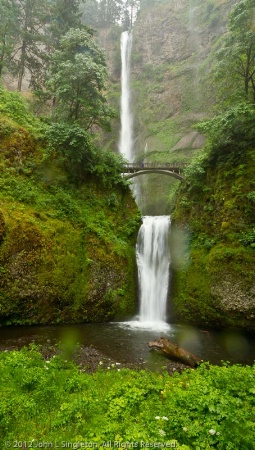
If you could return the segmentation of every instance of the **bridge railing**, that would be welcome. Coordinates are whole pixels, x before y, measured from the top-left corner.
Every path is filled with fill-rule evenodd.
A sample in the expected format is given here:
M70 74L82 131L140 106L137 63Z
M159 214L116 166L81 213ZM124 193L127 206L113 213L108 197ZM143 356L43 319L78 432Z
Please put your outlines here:
M138 162L136 163L128 163L124 165L125 170L135 170L150 169L175 170L181 170L185 168L188 164L186 163L177 162L171 163L165 163L149 162L151 163L145 162Z

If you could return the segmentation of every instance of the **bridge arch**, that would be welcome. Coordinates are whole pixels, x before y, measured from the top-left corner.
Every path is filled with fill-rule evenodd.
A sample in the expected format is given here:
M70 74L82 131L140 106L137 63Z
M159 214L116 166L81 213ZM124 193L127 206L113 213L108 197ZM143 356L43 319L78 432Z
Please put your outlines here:
M123 168L123 177L126 179L131 179L138 176L145 174L152 173L156 173L170 176L175 178L181 181L185 181L183 174L184 169L187 167L187 163L177 162L168 163L156 162L145 162L141 161L143 162L138 162L126 163Z
M139 170L133 173L126 174L125 172L124 177L124 178L128 180L141 175L146 174L146 175L150 173L157 173L167 175L175 178L181 181L185 181L185 178L181 175L180 174L169 170L158 169L154 169L150 168L152 169L143 170Z

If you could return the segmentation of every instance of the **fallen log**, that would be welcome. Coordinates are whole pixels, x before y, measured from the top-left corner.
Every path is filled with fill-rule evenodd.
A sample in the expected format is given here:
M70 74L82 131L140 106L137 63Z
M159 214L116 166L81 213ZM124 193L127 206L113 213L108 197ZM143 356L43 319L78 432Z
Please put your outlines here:
M150 348L154 348L160 351L166 356L172 359L176 360L192 367L196 367L201 362L202 362L201 358L187 351L165 338L161 337L155 341L149 342L148 345Z

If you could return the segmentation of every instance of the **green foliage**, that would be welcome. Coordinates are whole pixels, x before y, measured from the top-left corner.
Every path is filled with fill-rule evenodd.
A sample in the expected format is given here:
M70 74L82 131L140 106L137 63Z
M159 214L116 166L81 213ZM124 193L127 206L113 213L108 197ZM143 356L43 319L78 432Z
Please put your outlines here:
M187 184L182 186L177 203L177 207L173 215L178 225L189 233L191 237L186 255L177 267L173 278L174 292L173 296L174 308L177 320L184 320L198 324L206 323L218 326L238 326L253 329L252 303L247 300L253 298L254 235L254 216L255 212L254 191L254 145L249 151L245 146L238 162L236 157L234 165L231 155L221 155L222 147L217 148L217 135L223 140L225 135L220 133L222 128L228 130L233 119L226 114L220 117L218 122L214 121L215 129L213 152L218 150L217 163L212 163L205 152L186 169ZM212 146L208 145L207 150L211 159ZM223 300L228 308L228 315L223 304ZM238 301L238 307L236 307L235 297ZM180 243L180 249L185 244Z
M0 14L1 18L0 29L0 76L2 76L4 69L8 66L8 62L13 51L15 47L17 34L17 30L18 10L17 3L13 0L2 0L0 6Z
M88 442L100 449L105 448L107 441L117 442L120 446L128 442L135 443L135 448L144 448L145 443L168 444L169 448L191 449L196 448L216 448L220 450L252 450L254 431L254 367L230 366L226 364L220 367L203 364L195 371L191 370L171 377L165 373L136 372L121 368L114 364L105 371L100 370L93 375L89 375L78 370L70 361L66 361L59 356L45 361L34 347L18 351L0 353L1 394L0 407L0 445L9 440L13 449L16 441L55 442L60 444L63 440L72 443L74 448L78 448L79 443Z
M191 189L195 187L200 189L204 187L205 171L204 165L207 158L206 154L202 153L203 154L200 154L192 160L191 164L190 164L186 167L184 171L184 175L190 185Z
M246 161L247 150L255 147L255 132L254 127L255 113L255 109L253 105L248 103L241 103L230 108L224 113L208 121L196 125L195 128L199 131L207 135L209 139L208 147L209 151L208 160L209 165L213 167L219 163L224 163L228 162L236 165Z
M63 164L66 170L71 176L73 180L84 181L87 174L92 174L99 178L102 184L106 186L110 186L119 185L127 189L128 183L122 177L124 161L121 156L108 151L103 151L95 147L91 135L76 123L75 124L61 123L51 124L45 131L45 136L48 142L49 148L49 153L50 157Z
M1 277L0 308L0 323L11 324L56 323L98 321L111 320L115 317L122 318L126 315L133 313L136 287L134 256L134 245L140 217L136 216L135 205L127 193L105 188L101 190L95 182L85 183L79 189L66 185L62 186L51 184L44 186L30 179L6 173L0 184L1 211L6 221L1 223L1 236L0 255ZM10 267L15 264L15 275Z
M255 80L254 76L255 62L255 41L254 18L254 0L243 0L237 2L232 9L229 16L228 31L221 42L221 46L217 53L218 63L215 71L219 86L222 90L222 95L225 101L229 102L228 96L233 102L236 98L248 100L255 102Z
M66 0L56 0L49 3L48 8L50 12L50 18L49 23L47 27L47 37L49 45L55 49L59 48L60 41L63 36L72 28L83 28L81 18L81 13L80 9L84 1L74 0L64 1Z
M120 156L96 148L91 135L76 123L65 123L45 124L39 128L36 121L25 106L19 94L8 93L2 88L0 104L5 114L1 114L0 123L1 153L0 158L1 173L0 178L0 264L1 280L0 303L0 322L7 324L62 323L110 320L132 314L135 306L136 285L134 255L135 238L139 223L136 206L129 191L127 182L122 178L123 160ZM24 125L19 127L15 119ZM11 268L13 263L15 267L15 274Z
M104 54L87 30L75 29L71 29L61 38L60 45L60 49L54 52L51 59L49 79L47 83L50 92L55 99L54 118L59 121L64 120L71 123L76 122L86 128L91 130L93 126L97 125L109 130L109 118L113 115L112 111L107 105L104 93L106 76L106 64Z
M253 202L254 204L255 202L255 191L252 191L247 194L247 198Z
M93 157L93 149L92 140L90 136L87 131L82 128L77 124L68 124L63 122L61 123L54 123L48 127L45 131L45 136L49 144L49 150L50 154L55 153L67 160L71 163L79 163L83 162L85 166L88 165L88 172L91 168L91 164Z
M125 162L122 155L117 154L109 151L101 151L97 149L94 160L94 166L91 172L102 180L103 185L110 187L113 186L118 186L116 185L122 186L125 190L129 187L129 182L122 177L123 169Z
M7 90L0 84L0 114L12 119L20 125L28 128L31 130L33 126L34 131L39 126L37 121L29 110L29 106L21 96L19 93L13 92Z
M24 77L27 72L30 74L30 85L34 87L41 84L41 80L45 70L45 63L47 59L46 41L46 37L44 32L48 14L48 0L42 0L39 2L36 0L19 0L15 7L18 8L18 14L17 21L14 28L11 30L12 36L16 37L15 46L10 61L9 68L14 76L18 78L17 90L21 91Z
M241 238L240 236L239 240L243 245L248 246L250 245L253 248L255 248L255 230L254 228L250 230L245 232L241 233Z

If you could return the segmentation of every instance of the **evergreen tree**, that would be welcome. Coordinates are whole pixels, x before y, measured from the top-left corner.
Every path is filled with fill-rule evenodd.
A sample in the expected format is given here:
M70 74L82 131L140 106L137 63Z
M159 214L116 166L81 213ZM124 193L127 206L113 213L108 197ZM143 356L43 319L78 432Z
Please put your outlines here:
M15 33L17 36L17 40L14 51L11 58L11 71L18 79L17 89L21 92L23 80L27 70L30 76L30 84L33 88L37 83L44 69L46 55L45 48L45 36L44 27L47 20L47 16L48 4L47 0L17 0L16 5L18 9L18 16Z
M119 22L120 22L122 14L123 4L122 0L100 0L98 6L98 26L103 27L108 27Z
M98 27L99 23L99 4L97 0L84 0L84 2L81 6L82 16L82 22L86 25L88 25L95 28Z
M128 12L129 10L130 24L131 29L136 18L140 5L140 0L126 0L126 5Z
M61 38L72 28L82 28L82 14L80 6L85 0L50 0L50 22L49 27L47 32L49 35L49 44L55 49L59 48Z
M18 9L15 0L1 0L0 5L0 15L1 19L0 24L0 78L2 75L4 67L8 67L10 58L14 50L17 39L17 31L16 26L18 19Z
M136 17L140 4L140 0L84 0L84 3L82 7L82 19L84 24L97 28L106 28L116 24L118 25L122 24L122 27L126 30L133 26L132 25Z

